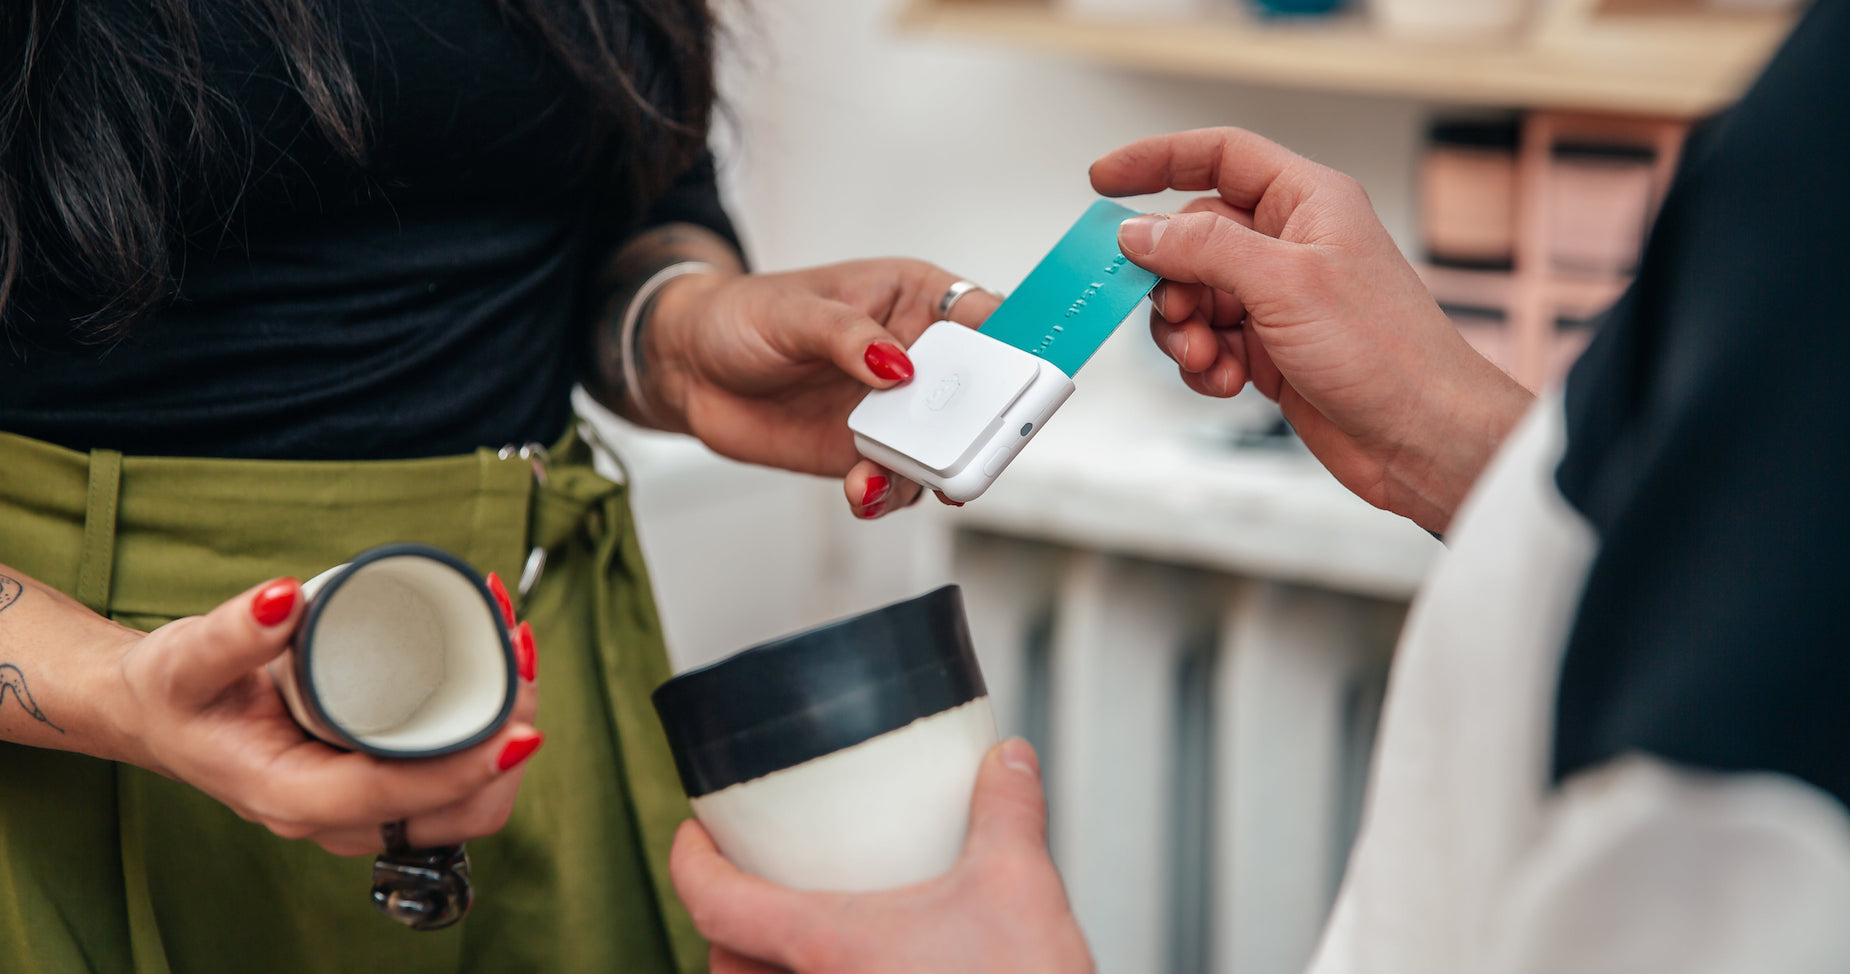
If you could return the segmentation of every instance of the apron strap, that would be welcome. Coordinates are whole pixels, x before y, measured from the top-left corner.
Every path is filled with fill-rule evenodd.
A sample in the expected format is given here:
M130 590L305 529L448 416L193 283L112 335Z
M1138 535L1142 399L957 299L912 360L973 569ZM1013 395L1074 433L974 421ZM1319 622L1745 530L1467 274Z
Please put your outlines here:
M85 519L79 564L78 586L74 596L85 606L102 615L108 616L115 551L115 544L122 461L122 454L113 450L97 449L90 452L89 473Z

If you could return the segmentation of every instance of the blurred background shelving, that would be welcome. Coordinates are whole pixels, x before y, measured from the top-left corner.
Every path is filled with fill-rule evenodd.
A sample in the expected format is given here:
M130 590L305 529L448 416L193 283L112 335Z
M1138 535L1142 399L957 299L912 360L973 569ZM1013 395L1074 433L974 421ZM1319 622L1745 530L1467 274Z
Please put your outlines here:
M1197 78L1302 89L1420 98L1443 103L1559 109L1686 117L1709 113L1733 101L1793 24L1791 12L1732 9L1675 0L1570 0L1552 5L1513 36L1485 39L1415 39L1387 34L1360 12L1324 18L1262 18L1231 4L1218 5L1209 17L1178 19L1083 15L1048 0L911 0L897 18L903 28L949 40L1017 45L1121 68Z
M1503 126L1435 122L1425 156L1420 190L1422 262L1416 264L1429 289L1479 351L1534 391L1562 378L1592 335L1592 322L1619 298L1630 280L1652 218L1670 184L1689 122L1674 118L1584 114L1542 110L1527 112L1508 123L1508 145L1473 144L1455 133ZM1466 248L1463 262L1446 251Z

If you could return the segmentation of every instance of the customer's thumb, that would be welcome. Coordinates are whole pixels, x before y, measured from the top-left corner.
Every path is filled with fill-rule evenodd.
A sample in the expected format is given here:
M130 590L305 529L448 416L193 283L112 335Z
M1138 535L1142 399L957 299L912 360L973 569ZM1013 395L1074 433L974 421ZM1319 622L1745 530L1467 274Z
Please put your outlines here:
M1047 812L1038 759L1032 747L1021 738L1012 738L991 749L981 766L972 800L970 829L966 844L966 855L986 855L1026 850L1043 851L1046 846Z
M1119 226L1118 243L1123 253L1130 261L1171 281L1205 284L1220 291L1238 295L1248 290L1247 286L1279 271L1273 261L1292 246L1214 211L1204 210L1171 214L1145 214L1127 219Z

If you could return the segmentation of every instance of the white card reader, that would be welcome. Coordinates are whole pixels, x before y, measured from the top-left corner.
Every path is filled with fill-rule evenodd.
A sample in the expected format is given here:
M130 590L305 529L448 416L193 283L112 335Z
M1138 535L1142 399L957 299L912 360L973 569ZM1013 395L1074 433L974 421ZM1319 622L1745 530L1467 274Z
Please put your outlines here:
M1155 274L1129 262L1116 245L1119 224L1136 213L1108 200L1096 200L977 332L944 320L931 325L907 351L916 371L905 385L870 392L848 418L861 454L960 503L978 498L1075 390L1072 378L1158 282Z
M915 375L903 385L869 394L848 417L860 454L961 504L979 497L1076 388L1071 377L1044 358L954 322L940 321L930 326L907 350Z

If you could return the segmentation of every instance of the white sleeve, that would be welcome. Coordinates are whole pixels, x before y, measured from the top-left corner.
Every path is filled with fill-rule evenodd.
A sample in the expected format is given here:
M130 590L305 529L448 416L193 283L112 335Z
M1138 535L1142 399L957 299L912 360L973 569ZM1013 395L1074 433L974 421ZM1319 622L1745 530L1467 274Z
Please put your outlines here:
M1484 974L1668 972L1679 974L1839 974L1850 970L1850 820L1843 805L1824 792L1789 776L1769 773L1724 774L1684 770L1646 756L1627 756L1571 778L1545 807L1536 840L1520 859L1481 939Z

